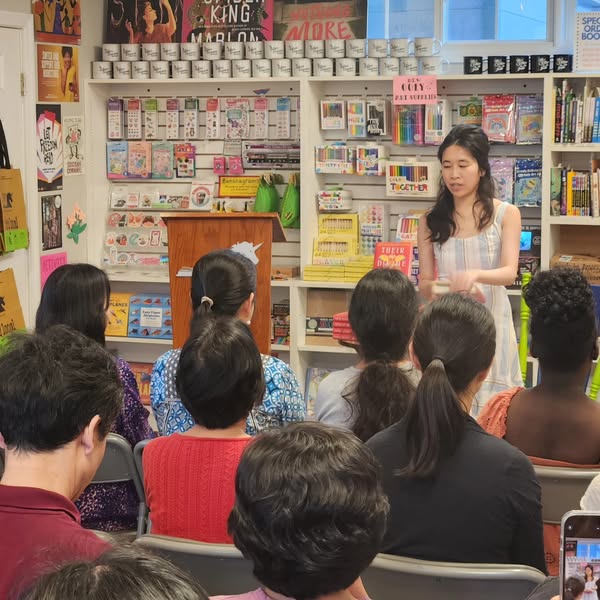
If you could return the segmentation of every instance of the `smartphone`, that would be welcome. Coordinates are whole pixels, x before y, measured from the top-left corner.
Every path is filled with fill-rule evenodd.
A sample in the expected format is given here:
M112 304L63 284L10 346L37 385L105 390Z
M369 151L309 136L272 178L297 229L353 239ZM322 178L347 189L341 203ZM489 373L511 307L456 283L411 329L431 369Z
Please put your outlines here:
M578 511L570 511L564 515L561 524L560 571L560 600L595 600L600 597L600 512Z

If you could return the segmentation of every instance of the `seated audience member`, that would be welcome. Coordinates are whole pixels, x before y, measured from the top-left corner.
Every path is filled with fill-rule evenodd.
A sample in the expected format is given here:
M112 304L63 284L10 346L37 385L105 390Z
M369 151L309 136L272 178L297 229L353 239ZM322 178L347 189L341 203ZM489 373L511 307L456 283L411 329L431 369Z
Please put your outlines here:
M478 418L479 423L489 433L503 438L528 455L534 464L567 467L597 466L600 461L600 406L586 395L585 390L593 359L598 356L595 305L590 285L578 269L557 268L537 273L523 291L524 297L531 311L530 329L531 339L531 355L538 358L542 381L532 389L515 388L499 394L490 400ZM554 575L558 575L560 526L548 524L543 527L548 571ZM577 431L577 444L573 443L573 431Z
M17 593L46 567L67 560L96 557L109 547L96 534L80 527L80 515L73 503L93 477L104 456L107 435L121 407L123 391L117 368L111 356L94 341L66 327L57 326L47 330L43 335L15 335L7 341L0 356L0 431L6 444L4 473L0 482L0 598L5 599L12 587Z
M471 298L456 294L451 294L434 301L426 307L418 320L413 337L411 355L416 366L422 370L422 376L403 420L371 438L367 444L383 466L384 487L390 502L390 515L382 548L382 552L428 560L459 562L526 564L545 571L542 535L540 488L530 462L524 454L506 442L486 433L469 415L473 399L486 377L495 353L495 327L492 315L483 305Z
M36 317L36 331L42 333L54 325L61 324L69 326L104 346L111 284L103 271L90 264L68 264L58 268L49 276L44 286ZM94 484L87 488L76 503L81 515L82 524L85 528L107 531L129 530L136 529L139 500L133 482ZM116 365L124 388L123 405L111 431L122 436L134 447L139 441L154 437L148 421L149 414L141 402L135 377L128 363L121 358L115 358Z
M320 422L351 429L363 442L403 417L409 397L413 394L418 379L417 372L407 358L409 344L418 310L417 292L408 277L399 271L388 269L375 269L361 278L352 295L348 316L351 327L359 343L360 362L356 365L330 374L319 386L315 403L315 413Z
M191 301L194 312L192 320L201 318L209 308L216 315L234 316L249 325L254 312L254 300L256 292L256 267L248 258L230 250L219 250L208 253L197 261L192 271L191 284ZM305 420L306 407L295 376L289 366L275 357L262 355L265 384L264 396L261 404L254 408L246 423L246 433L253 435L266 428L279 426L291 422ZM175 432L183 433L194 425L194 420L177 394L175 375L181 349L174 349L163 354L154 365L151 382L151 403L160 435L169 435Z
M67 563L41 577L28 592L23 595L19 600L171 600L208 600L207 594L197 582L189 575L164 558L147 552L140 548L126 546L111 549L94 559Z
M218 543L232 543L227 531L227 518L234 502L234 487L235 473L243 450L251 439L245 432L247 418L253 406L259 403L264 393L264 386L261 356L248 327L237 318L212 315L207 302L201 305L210 311L194 323L191 336L181 350L177 372L177 392L195 424L183 434L177 433L151 441L144 450L143 460L146 496L151 515L153 533Z
M262 585L262 589L236 596L221 596L212 599L237 598L251 600L265 600L280 598L346 600L368 598L359 576L378 552L384 530L388 504L381 488L379 467L367 447L349 432L319 423L300 423L278 430L264 432L244 451L236 477L236 502L229 518L229 530L236 546L253 565L254 575Z

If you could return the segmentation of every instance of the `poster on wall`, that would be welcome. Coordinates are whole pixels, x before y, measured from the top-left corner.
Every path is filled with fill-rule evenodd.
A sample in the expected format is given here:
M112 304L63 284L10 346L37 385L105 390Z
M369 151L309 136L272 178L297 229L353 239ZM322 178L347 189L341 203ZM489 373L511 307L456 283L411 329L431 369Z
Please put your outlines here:
M41 287L43 288L47 279L54 270L63 265L67 264L67 252L61 252L41 256L40 259Z
M37 44L38 93L38 102L79 102L78 48L71 46L63 46L43 44Z
M62 247L62 197L58 194L46 195L41 196L42 236L42 251L60 248Z
M61 105L53 105L37 104L36 108L37 122L36 126L37 152L38 191L51 191L63 188L63 141L61 121Z
M184 0L182 35L182 41L188 42L235 41L256 41L273 39L273 26L274 0L245 0L226 2L219 0Z
M60 44L70 44L79 45L81 38L81 0L32 0L32 11L34 19L34 26L36 41Z
M600 61L600 12L584 12L576 14L576 22L574 52L574 72L597 72Z
M184 0L107 0L106 32L105 43L164 43L181 41L183 6Z
M84 171L83 162L83 116L71 116L69 117L64 117L62 125L64 141L63 145L64 151L64 176L82 175Z
M290 40L323 39L349 39L356 38L363 39L367 37L367 0L325 0L314 2L306 2L302 0L275 0L274 13L273 39Z

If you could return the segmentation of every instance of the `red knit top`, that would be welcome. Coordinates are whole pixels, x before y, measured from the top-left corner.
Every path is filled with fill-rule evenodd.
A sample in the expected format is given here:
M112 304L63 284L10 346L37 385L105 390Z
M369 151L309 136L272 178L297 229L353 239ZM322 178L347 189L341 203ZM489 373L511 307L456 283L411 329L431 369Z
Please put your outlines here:
M213 543L233 543L227 532L227 520L235 500L235 475L243 450L252 438L203 438L174 434L167 437L158 438L149 443L143 452L144 482L152 527L152 533L178 537Z

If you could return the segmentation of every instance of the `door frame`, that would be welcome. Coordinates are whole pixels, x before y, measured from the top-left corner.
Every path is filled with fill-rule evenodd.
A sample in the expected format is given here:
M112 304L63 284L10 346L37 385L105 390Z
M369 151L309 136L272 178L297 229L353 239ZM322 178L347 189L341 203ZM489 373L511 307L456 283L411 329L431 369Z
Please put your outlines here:
M33 324L36 308L41 291L40 276L41 236L39 235L41 218L38 204L37 179L37 159L35 143L36 137L36 101L37 97L36 74L36 48L35 44L33 15L25 13L6 11L0 11L0 27L20 30L22 43L21 54L23 58L24 94L23 99L24 121L22 125L25 163L20 165L27 211L27 218L29 233L29 247L27 251L28 279L28 290L18 290L22 302L25 293L28 297L29 314L24 314L26 323ZM0 257L0 271L3 267L1 255Z

